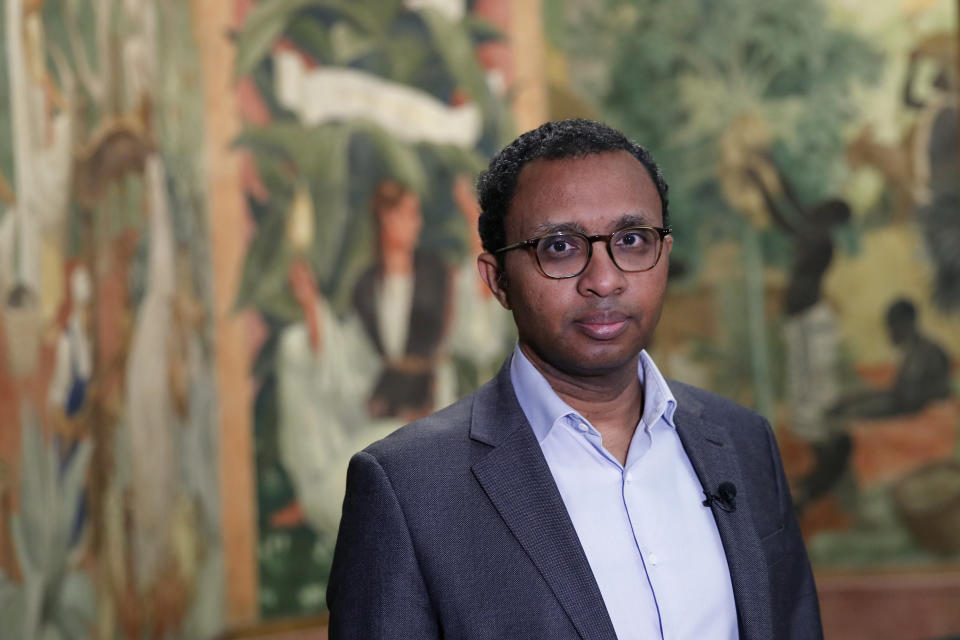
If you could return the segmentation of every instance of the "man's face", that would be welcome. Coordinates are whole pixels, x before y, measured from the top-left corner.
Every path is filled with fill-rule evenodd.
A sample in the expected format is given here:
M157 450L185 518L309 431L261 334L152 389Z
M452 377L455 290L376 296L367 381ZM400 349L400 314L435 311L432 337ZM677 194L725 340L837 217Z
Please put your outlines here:
M636 366L637 353L649 343L660 314L667 278L668 259L673 239L667 235L659 262L650 271L627 273L615 266L602 242L594 243L591 261L581 275L565 279L549 279L540 272L533 249L514 249L504 255L505 280L496 282L496 258L485 253L480 260L481 275L504 306L513 311L520 343L526 355L544 372L579 378L608 375ZM616 151L579 158L533 161L523 168L505 222L506 244L561 231L578 231L588 235L611 233L623 227L640 225L663 226L661 202L655 186L644 166L628 152Z

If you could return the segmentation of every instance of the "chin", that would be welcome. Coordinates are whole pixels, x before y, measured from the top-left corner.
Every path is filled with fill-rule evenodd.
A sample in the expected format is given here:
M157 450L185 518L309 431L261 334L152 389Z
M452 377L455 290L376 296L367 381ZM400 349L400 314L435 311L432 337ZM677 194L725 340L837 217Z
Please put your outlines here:
M606 376L620 371L628 367L634 367L640 348L634 350L626 348L621 345L604 345L604 347L578 350L574 350L551 362L557 369L571 375L582 377L589 377Z

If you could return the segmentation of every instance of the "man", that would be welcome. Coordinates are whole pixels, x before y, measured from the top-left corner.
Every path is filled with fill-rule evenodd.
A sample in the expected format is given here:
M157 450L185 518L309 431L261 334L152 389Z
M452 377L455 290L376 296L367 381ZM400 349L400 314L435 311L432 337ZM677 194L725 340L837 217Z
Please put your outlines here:
M882 419L919 413L932 403L949 398L952 394L951 385L951 359L942 346L922 333L917 325L917 311L913 303L906 299L898 299L889 306L886 313L886 325L891 343L903 353L893 381L887 388L858 390L844 395L829 408L828 417L834 424L833 433L814 448L814 466L810 473L798 483L795 493L798 512L802 513L808 506L840 485L849 468L855 442L845 422L855 419Z
M942 346L922 333L917 325L917 311L913 303L906 299L899 299L890 304L886 313L886 325L891 343L904 354L892 383L888 388L867 390L852 393L840 399L831 410L832 416L840 418L882 418L915 413L924 409L929 403L948 398L951 394L951 359Z
M480 276L517 323L518 346L498 375L475 394L368 447L351 460L341 524L328 591L331 638L505 638L516 639L743 638L757 640L822 637L813 580L770 427L762 417L718 397L676 382L666 383L645 351L659 318L673 239L668 229L666 185L648 153L609 127L580 119L546 124L522 136L498 154L479 181L480 229L485 251L478 259Z

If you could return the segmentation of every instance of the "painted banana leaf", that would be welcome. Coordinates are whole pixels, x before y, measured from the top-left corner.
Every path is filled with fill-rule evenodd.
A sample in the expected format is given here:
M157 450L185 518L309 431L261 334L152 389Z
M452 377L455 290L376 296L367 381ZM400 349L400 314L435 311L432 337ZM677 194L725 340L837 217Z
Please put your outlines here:
M17 585L0 572L0 612L4 623L0 627L0 638L46 638L83 639L87 637L87 629L95 613L94 587L85 574L72 569L70 563L71 533L83 495L86 475L92 453L92 445L86 441L78 442L76 452L63 463L53 445L47 442L33 412L26 407L22 410L21 459L20 512L12 516L11 529L19 566L24 577L23 584Z
M326 9L333 12L364 31L375 33L382 29L378 16L363 3L346 0L275 0L256 3L236 37L237 55L235 74L237 78L246 75L271 51L273 46L301 11L310 8Z
M425 8L419 12L428 27L432 42L458 85L478 104L485 115L489 118L493 107L494 98L488 86L484 72L477 62L474 51L474 42L466 29L458 23L453 22L435 10Z
M0 640L20 640L23 636L24 613L26 608L25 590L22 586L14 582L0 568Z
M87 469L92 451L92 445L86 441L77 442L77 450L63 470L58 472L59 457L52 444L47 443L30 411L24 411L27 416L23 424L22 445L23 470L20 491L20 512L15 520L20 526L14 528L15 539L19 539L20 561L33 569L50 575L63 565L70 550L70 534L83 493Z

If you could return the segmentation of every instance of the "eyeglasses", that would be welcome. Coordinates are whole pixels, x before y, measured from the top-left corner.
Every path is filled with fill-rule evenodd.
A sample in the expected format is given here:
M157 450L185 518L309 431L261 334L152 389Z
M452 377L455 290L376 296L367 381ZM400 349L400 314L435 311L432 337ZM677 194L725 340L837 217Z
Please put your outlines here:
M593 243L603 241L614 264L624 272L640 272L652 269L658 263L663 247L663 239L672 232L669 228L646 226L636 226L620 229L611 234L586 235L578 232L571 232L547 235L515 243L496 250L496 254L519 248L535 248L538 265L542 273L547 277L555 279L571 278L580 275L586 268L592 256Z

